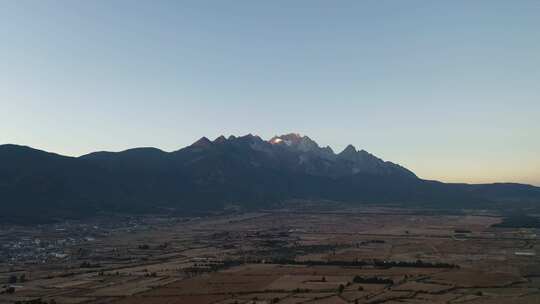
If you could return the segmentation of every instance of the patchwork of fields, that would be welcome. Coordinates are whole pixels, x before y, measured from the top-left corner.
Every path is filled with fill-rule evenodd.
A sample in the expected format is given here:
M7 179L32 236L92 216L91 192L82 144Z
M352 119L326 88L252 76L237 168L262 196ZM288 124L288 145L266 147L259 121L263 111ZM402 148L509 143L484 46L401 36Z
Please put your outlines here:
M493 228L501 219L493 214L444 215L395 209L366 208L339 212L309 211L278 211L215 216L167 221L156 219L137 231L116 231L88 243L75 245L65 250L62 257L45 263L3 262L0 266L0 280L7 282L11 276L19 277L24 274L25 281L3 285L0 303L26 302L43 303L186 303L202 304L253 303L540 303L540 264L537 231L533 229Z

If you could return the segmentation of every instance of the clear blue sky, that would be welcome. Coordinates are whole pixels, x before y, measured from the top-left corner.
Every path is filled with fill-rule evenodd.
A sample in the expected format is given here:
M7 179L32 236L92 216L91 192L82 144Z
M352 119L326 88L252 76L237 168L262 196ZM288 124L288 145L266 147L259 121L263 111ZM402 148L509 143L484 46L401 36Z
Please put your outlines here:
M184 147L202 136L258 134L265 138L287 132L307 134L321 144L340 150L349 143L407 167L424 178L471 182L513 181L540 184L540 1L380 1L203 1L50 1L0 0L0 143L17 143L69 155L79 155L98 150L116 151L138 146L153 146L169 151Z

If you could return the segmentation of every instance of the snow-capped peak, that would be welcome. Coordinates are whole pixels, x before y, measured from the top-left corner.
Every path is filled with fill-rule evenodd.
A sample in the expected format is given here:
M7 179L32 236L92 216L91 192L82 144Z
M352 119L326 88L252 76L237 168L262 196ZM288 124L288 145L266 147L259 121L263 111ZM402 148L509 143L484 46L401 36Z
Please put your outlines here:
M269 142L272 144L279 144L283 142L283 141L284 140L279 137L273 137Z

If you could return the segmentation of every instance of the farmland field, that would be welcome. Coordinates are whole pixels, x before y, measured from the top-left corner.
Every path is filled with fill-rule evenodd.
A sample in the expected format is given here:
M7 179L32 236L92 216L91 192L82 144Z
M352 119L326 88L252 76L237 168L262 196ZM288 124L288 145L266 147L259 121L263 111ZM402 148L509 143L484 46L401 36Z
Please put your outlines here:
M497 214L471 212L455 215L439 214L422 210L367 208L349 209L339 212L325 211L285 210L186 218L145 220L135 228L111 230L87 242L64 247L61 253L43 262L19 260L1 262L0 280L7 282L13 276L25 279L3 287L0 303L28 302L41 303L183 303L205 304L246 303L540 303L540 260L536 254L540 249L536 229L491 227L502 220ZM53 237L50 229L42 228L18 236L44 239ZM15 289L8 293L7 286Z

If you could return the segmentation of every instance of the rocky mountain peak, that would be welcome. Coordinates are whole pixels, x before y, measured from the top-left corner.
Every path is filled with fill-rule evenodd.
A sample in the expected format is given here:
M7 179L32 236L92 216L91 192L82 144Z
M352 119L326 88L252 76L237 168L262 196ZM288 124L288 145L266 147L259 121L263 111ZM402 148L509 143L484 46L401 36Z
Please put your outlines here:
M227 139L222 135L218 137L214 140L214 143L223 143L227 141Z
M333 150L330 146L325 146L327 147L322 148L326 153L334 155L332 154L335 154Z
M307 136L303 136L297 133L291 133L282 135L278 136L275 136L269 140L269 143L276 145L284 145L303 152L315 151L316 150L321 149L317 143Z
M191 145L193 147L206 147L211 146L212 142L206 137L202 136L204 137L202 137Z
M348 176L360 173L367 173L385 176L396 174L414 176L412 172L395 164L387 162L364 150L357 150L353 145L349 145L337 155L329 146L320 147L317 143L307 136L296 133L289 133L282 135L274 136L268 141L261 139L258 135L249 134L235 138L233 137L227 139L223 136L219 136L213 142L203 137L190 146L196 151L203 152L211 147L233 151L240 147L245 147L260 152L264 152L261 157L269 157L265 160L261 159L253 162L259 164L280 164L294 171L304 172L313 175L336 177Z
M342 158L351 158L355 156L357 152L356 148L352 145L350 144L338 155Z

